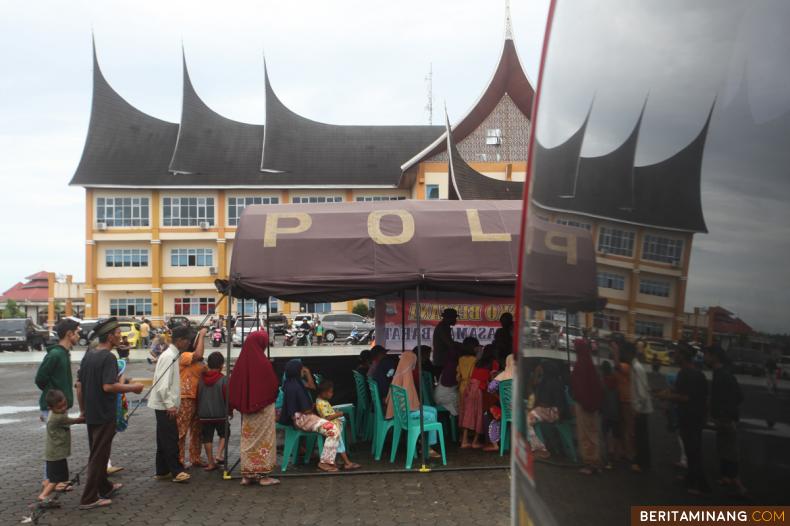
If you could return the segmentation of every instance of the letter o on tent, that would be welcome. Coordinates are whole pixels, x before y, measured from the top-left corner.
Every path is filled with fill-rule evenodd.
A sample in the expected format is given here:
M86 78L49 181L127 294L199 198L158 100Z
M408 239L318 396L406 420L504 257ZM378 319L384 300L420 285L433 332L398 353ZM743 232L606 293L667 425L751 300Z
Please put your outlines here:
M376 243L383 245L404 244L408 242L414 237L415 229L414 218L407 210L380 210L369 213L367 224L369 237ZM402 226L401 233L394 235L384 234L381 229L381 220L386 216L396 216L400 218Z

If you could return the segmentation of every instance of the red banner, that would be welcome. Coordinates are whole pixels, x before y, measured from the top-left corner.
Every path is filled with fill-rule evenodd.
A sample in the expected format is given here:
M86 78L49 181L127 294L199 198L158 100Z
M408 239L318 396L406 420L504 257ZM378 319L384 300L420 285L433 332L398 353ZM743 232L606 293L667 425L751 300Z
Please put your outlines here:
M499 317L506 312L514 314L515 306L513 299L497 298L475 297L474 299L464 298L444 298L440 300L427 300L421 302L421 322L422 341L424 345L431 345L434 329L441 319L443 309L452 308L458 312L458 320L453 329L453 339L459 342L470 336L477 338L483 346L493 341L495 331L500 327ZM400 349L402 332L405 336L405 345L408 350L417 345L417 313L416 302L411 299L405 301L405 320L403 316L401 300L386 300L385 331L384 345L391 349Z

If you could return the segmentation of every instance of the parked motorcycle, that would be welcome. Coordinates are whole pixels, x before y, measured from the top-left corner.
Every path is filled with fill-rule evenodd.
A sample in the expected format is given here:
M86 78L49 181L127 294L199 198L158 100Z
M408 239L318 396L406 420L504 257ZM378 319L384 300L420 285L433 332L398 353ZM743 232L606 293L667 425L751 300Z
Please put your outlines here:
M357 326L354 325L350 334L346 339L345 342L348 345L364 345L370 343L373 337L374 333L373 329L364 332L359 330Z

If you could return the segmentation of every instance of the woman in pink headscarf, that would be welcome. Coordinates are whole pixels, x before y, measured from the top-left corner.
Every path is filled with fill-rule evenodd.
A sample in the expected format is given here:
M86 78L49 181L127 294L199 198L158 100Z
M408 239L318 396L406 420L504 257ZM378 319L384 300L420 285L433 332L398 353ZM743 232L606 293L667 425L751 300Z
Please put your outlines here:
M571 374L571 388L572 396L576 403L575 413L578 439L581 459L585 465L579 472L589 475L594 473L600 469L599 420L598 416L603 400L603 387L601 379L592 361L590 344L585 340L578 339L575 343L575 351L578 358Z

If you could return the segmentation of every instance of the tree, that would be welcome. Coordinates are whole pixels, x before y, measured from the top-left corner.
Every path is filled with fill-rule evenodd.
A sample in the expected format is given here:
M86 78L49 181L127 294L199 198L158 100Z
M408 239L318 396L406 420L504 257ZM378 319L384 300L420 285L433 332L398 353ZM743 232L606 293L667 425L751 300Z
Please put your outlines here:
M12 299L8 299L6 303L5 309L3 311L3 318L21 318L26 316L24 310L19 307L16 301Z
M363 302L359 302L354 305L352 309L353 313L364 317L368 317L369 313L369 309L367 305Z

